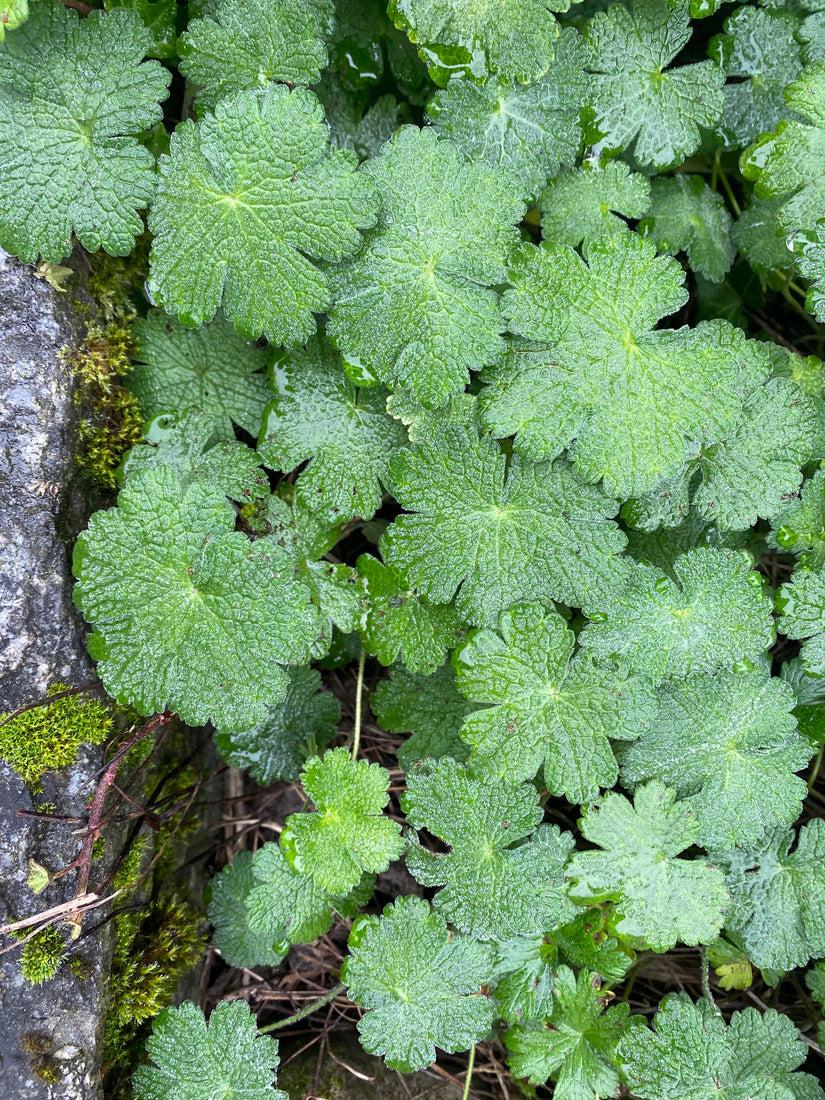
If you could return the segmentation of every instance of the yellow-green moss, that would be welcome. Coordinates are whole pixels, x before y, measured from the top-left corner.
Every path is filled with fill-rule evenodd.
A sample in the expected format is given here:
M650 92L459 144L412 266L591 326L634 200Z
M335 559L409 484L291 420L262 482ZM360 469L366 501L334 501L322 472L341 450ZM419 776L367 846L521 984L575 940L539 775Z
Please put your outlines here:
M131 366L130 357L134 349L129 319L116 318L104 326L92 325L79 348L65 350L64 354L76 378L75 402L86 411L78 427L78 443L75 454L75 461L82 474L92 483L104 489L113 490L117 487L117 471L124 454L142 439L143 419L136 399L126 387L124 380Z
M0 726L0 758L7 761L32 791L39 791L41 778L49 770L60 770L75 761L81 743L101 743L111 735L113 727L111 710L99 702L80 694L64 697L46 705L28 710ZM47 695L56 695L68 690L66 685L54 684L47 690ZM8 716L1 715L0 722Z
M24 978L30 985L38 985L52 978L67 954L67 948L63 937L56 927L50 926L35 934L24 946L21 959L21 971Z
M106 319L131 318L135 313L134 298L139 295L148 274L151 236L145 232L137 241L133 250L127 257L114 257L101 250L90 257L92 268L88 281L88 288L98 307Z

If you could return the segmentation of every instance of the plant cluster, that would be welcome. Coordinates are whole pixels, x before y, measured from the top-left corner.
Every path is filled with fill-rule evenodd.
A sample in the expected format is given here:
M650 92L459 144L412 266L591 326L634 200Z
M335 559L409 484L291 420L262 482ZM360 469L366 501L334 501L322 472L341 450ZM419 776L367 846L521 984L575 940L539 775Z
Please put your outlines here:
M342 975L365 1049L405 1073L500 1034L515 1077L569 1100L628 1094L644 1100L714 1096L823 1097L795 1022L772 1009L719 1014L710 995L668 994L650 1022L615 995L642 953L698 945L727 985L747 986L756 967L770 986L825 955L825 823L805 806L825 744L825 412L822 372L825 270L825 17L821 0L725 4L712 0L390 0L240 0L192 0L188 8L150 0L113 1L81 18L54 0L39 0L0 48L0 244L26 261L59 262L74 245L126 257L148 223L149 276L127 383L143 411L146 440L123 459L117 505L95 514L75 547L76 602L93 628L89 646L109 695L147 716L173 712L191 726L212 725L219 754L263 784L300 778L307 806L287 817L278 842L242 854L212 881L209 913L223 961L237 967L273 966L340 920L353 920ZM160 1014L134 1086L140 1100L231 1095L274 1097L278 1049L241 1001L224 1001L206 1018L191 1002ZM388 813L390 773L359 753L366 658L390 669L369 698L381 727L408 735L397 755L406 777L398 815ZM340 711L318 670L357 662L355 721L348 744L334 743ZM402 858L419 888L376 913L376 877ZM577 831L558 826L557 805L580 817ZM823 1000L820 968L806 972L814 999Z

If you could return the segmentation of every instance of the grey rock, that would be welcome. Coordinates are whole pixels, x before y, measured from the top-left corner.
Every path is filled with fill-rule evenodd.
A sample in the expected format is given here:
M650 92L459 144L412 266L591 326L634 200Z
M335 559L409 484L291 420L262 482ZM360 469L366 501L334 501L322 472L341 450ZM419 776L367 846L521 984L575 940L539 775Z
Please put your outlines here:
M71 602L71 577L66 547L59 536L59 515L68 494L75 422L71 372L59 353L64 346L79 341L80 327L68 299L24 266L0 252L0 713L41 697L54 681L78 684L94 678L86 656L85 633ZM89 977L80 978L64 963L53 980L33 988L21 979L17 949L0 955L0 1095L6 1100L94 1100L99 1097L99 1040L105 1008L105 984L111 952L109 925L94 933L88 931L99 919L99 911L87 915L83 935L70 948L80 958ZM73 898L77 879L71 872L35 897L24 883L30 857L53 872L73 861L79 849L71 828L18 816L18 809L34 809L32 795L6 764L0 764L0 923L20 920ZM76 764L61 774L47 777L39 801L54 803L59 813L83 817L101 758L100 749L81 751ZM47 1084L44 1073L57 1079Z

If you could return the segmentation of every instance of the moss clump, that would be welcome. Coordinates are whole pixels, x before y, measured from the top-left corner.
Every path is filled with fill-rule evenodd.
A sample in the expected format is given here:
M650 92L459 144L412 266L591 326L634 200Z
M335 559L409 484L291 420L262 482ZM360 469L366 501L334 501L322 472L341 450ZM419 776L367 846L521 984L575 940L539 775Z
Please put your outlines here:
M128 257L111 256L102 250L89 257L92 268L88 281L89 291L102 314L109 321L119 318L131 319L136 314L135 299L139 298L148 273L151 236L147 231L137 241L135 247Z
M24 946L21 961L21 971L24 978L30 985L38 985L52 978L68 953L63 937L56 928L50 926L35 934Z
M81 743L101 743L111 735L113 727L112 715L109 709L99 702L80 695L72 695L24 712L0 726L0 758L8 762L32 791L39 791L41 778L49 770L58 771L75 761ZM69 689L64 684L54 684L47 691L47 696L57 695ZM1 715L0 723L9 716Z
M85 478L102 489L113 490L117 487L117 471L123 456L130 448L141 441L143 420L136 399L125 386L124 380L131 367L130 357L134 349L129 320L115 319L104 326L92 325L80 347L66 352L66 357L77 380L75 403L88 411L78 426L78 444L75 455L76 464Z

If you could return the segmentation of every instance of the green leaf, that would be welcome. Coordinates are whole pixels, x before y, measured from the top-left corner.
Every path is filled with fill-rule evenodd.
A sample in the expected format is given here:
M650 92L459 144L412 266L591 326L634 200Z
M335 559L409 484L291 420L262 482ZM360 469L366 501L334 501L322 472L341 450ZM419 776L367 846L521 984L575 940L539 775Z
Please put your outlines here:
M562 174L551 180L540 196L538 204L542 214L542 239L576 248L584 241L588 246L599 237L620 234L628 229L626 219L639 219L647 212L650 202L650 183L643 175L631 172L627 165L619 161L609 161L603 164L586 160L581 167Z
M575 639L561 615L538 604L518 604L502 614L498 633L480 630L456 655L457 685L473 701L494 704L489 709L479 710L467 718L460 734L490 771L509 780L533 778L543 762L545 785L552 795L563 795L575 804L597 797L599 788L614 786L619 772L609 739L632 740L649 728L657 707L653 690L644 680L628 676L624 669L597 665L588 654L573 655Z
M797 723L792 713L796 701L791 686L760 670L693 676L662 689L661 708L650 728L634 743L621 752L622 783L633 785L655 777L676 790L680 798L689 798L699 825L699 844L721 850L756 843L768 828L792 823L798 817L806 790L805 782L793 773L804 768L813 752L809 743L797 733Z
M0 43L4 39L6 30L14 30L27 20L29 12L27 0L4 0L0 13Z
M458 588L457 607L463 618L472 624L495 627L500 612L515 602L533 599L555 600L580 607L589 591L614 587L623 577L624 565L614 557L624 546L624 537L608 519L617 507L598 487L583 484L565 462L534 463L515 454L508 463L496 442L463 425L447 422L439 440L394 455L391 465L392 490L402 507L412 514L397 517L382 540L382 552L389 566L400 568L423 595L434 602L449 603Z
M818 470L803 485L799 498L791 500L773 519L771 532L767 537L768 545L782 552L795 554L801 567L818 572L825 566L825 471Z
M269 481L261 469L259 456L244 444L233 439L209 445L214 436L214 419L194 408L178 417L158 416L147 428L147 443L134 447L127 453L118 474L123 485L139 471L160 467L170 467L176 472L184 489L195 483L208 484L218 489L231 499L243 503L269 495Z
M609 791L599 804L584 808L580 825L583 836L604 851L576 852L567 870L571 896L586 901L614 900L617 919L615 927L619 935L643 940L656 951L666 951L680 941L688 944L709 943L720 933L729 898L721 871L700 859L678 859L679 854L699 841L700 826L689 802L676 802L676 792L655 780L637 789L633 805L621 794Z
M443 407L433 410L426 408L406 391L397 389L387 400L387 411L394 419L398 419L406 428L410 442L433 445L440 439L446 423L458 423L470 428L478 428L477 401L475 395L465 392L453 395Z
M673 564L673 578L650 566L639 563L629 576L625 588L606 597L589 596L585 609L590 621L578 639L599 660L624 659L651 679L680 678L692 673L713 673L742 661L757 661L774 640L770 601L762 590L760 576L752 571L752 561L745 552L701 547L679 556Z
M540 80L526 87L518 83L508 84L492 77L480 85L468 79L453 80L428 103L427 111L433 118L436 131L452 139L468 159L482 161L491 168L505 171L520 181L522 194L526 198L535 196L549 177L574 163L579 153L582 137L579 119L581 103L586 97L587 78L583 71L584 54L578 32L567 28L557 42L553 66Z
M733 900L726 924L729 930L740 937L751 960L759 967L787 971L806 964L809 959L825 956L825 822L816 818L801 827L797 835L793 829L774 829L749 849L713 855L714 862L726 871L728 888Z
M542 1020L548 1017L552 1009L554 990L554 968L559 952L550 936L535 935L530 937L520 936L495 945L495 973L492 994L496 1007L496 1015L510 1023L518 1023L524 1020Z
M480 80L490 73L496 73L505 82L533 83L551 68L559 27L551 11L566 11L575 0L390 0L389 14L398 27L406 31L413 42L420 45L419 55L428 63L431 78L443 87L455 72L465 72Z
M128 255L144 225L137 211L147 206L155 192L154 159L135 137L161 119L160 101L165 100L171 75L156 62L143 60L153 40L136 11L94 12L83 20L57 0L41 0L32 7L29 19L0 44L0 242L7 251L30 263L39 257L55 264L72 250L72 233L89 253L103 248L112 255Z
M782 90L799 75L801 67L800 47L795 36L799 26L799 19L789 12L770 12L751 7L739 7L724 23L726 33L711 40L708 53L718 62L729 79L724 88L725 107L716 129L728 148L738 148L756 140L763 133L775 129L780 120L789 117Z
M255 89L272 80L298 86L315 83L328 60L324 40L324 22L315 5L304 0L221 0L213 18L193 19L180 41L180 71L194 84L200 86L198 105L212 109L220 99L242 89Z
M732 1013L729 1026L707 1001L691 1002L687 995L670 993L664 998L654 1019L654 1030L639 1028L631 1030L618 1043L618 1059L622 1074L632 1096L645 1100L716 1100L720 1095L733 1098L746 1097L780 1100L820 1100L824 1093L811 1075L793 1073L804 1061L808 1053L792 1020L771 1009L761 1016L753 1007Z
M825 675L825 572L813 572L808 569L796 568L791 582L782 586L778 596L778 605L782 613L777 628L788 637L797 640L805 639L801 651L801 655L806 671L815 676Z
M309 875L301 874L291 868L283 851L277 844L267 843L254 853L253 870L254 882L246 901L247 917L251 933L269 938L274 943L311 943L330 930L334 911L347 918L355 917L360 907L368 902L373 892L374 876L363 875L353 890L346 894L336 896L317 885Z
M674 563L680 555L699 546L740 550L746 547L750 537L750 532L722 532L710 525L695 511L690 511L679 526L672 528L662 527L653 531L629 531L628 536L628 552L639 562L653 566L673 579L677 580L673 570Z
M176 27L177 5L176 0L104 0L104 8L108 11L119 9L133 9L138 13L147 29L151 32L152 42L147 52L150 57L166 60L176 58L178 34Z
M331 527L316 514L298 505L291 506L277 496L271 496L267 502L263 530L268 532L293 562L296 577L309 589L313 601L327 619L343 632L348 633L354 630L363 612L363 588L356 571L348 566L325 560L325 556L340 538L340 528ZM313 654L318 658L326 653L326 644L322 653ZM329 628L324 639L329 640Z
M89 645L109 694L147 714L172 710L193 727L212 721L218 726L245 728L265 718L268 705L282 697L288 682L283 664L304 661L321 625L305 588L284 575L284 556L268 538L251 542L235 528L235 513L220 490L208 483L196 483L183 490L176 472L165 466L136 473L120 493L117 508L96 513L74 547L75 601L95 629Z
M408 791L401 799L409 824L418 829L424 829L443 840L452 850L441 855L417 846L407 851L407 864L414 877L426 887L442 886L433 903L451 924L481 940L502 941L517 935L535 934L561 923L571 915L564 893L563 867L574 841L555 826L539 825L543 815L536 789L532 785L504 782L498 777L474 773L447 757L438 762L426 761L412 769L407 778Z
M592 72L592 105L603 148L619 151L633 144L633 155L638 163L660 169L676 165L700 146L700 127L714 127L724 109L723 72L714 62L706 61L674 68L667 68L691 36L687 7L685 3L663 4L655 0L638 0L630 10L616 3L605 12L597 12L585 27L584 40L590 54L587 67Z
M786 242L795 256L798 269L804 279L811 280L806 298L806 309L820 321L825 321L825 221L821 220L809 231L800 230L790 236Z
M295 483L296 498L305 508L334 523L357 516L369 520L382 504L381 483L386 481L390 456L407 443L405 431L386 412L387 392L381 387L358 388L347 378L337 354L322 337L313 337L304 350L282 355L273 365L272 386L276 395L265 412L258 450L267 466L287 472L307 462Z
M376 197L365 176L355 174L353 154L331 149L320 103L308 89L271 85L259 92L243 91L223 99L197 123L185 120L171 137L170 155L160 159L158 193L148 221L153 235L150 287L155 301L193 326L212 319L220 306L243 334L254 339L264 334L271 344L304 342L316 328L313 313L326 310L332 302L327 278L310 259L338 260L361 247L360 231L375 221Z
M491 980L492 962L488 948L467 936L449 932L443 916L430 910L429 903L415 896L403 896L384 910L384 915L363 917L353 928L349 941L349 954L342 966L342 979L347 983L349 997L368 1011L358 1022L362 1045L368 1053L382 1055L390 1068L409 1073L432 1064L436 1056L436 1047L451 1053L467 1049L486 1035L493 1022L493 1007L488 997L479 991Z
M802 480L801 466L809 460L818 432L817 410L814 404L790 378L777 377L753 389L747 397L733 430L717 444L704 448L698 462L701 478L692 495L693 504L704 518L722 529L743 530L756 524L758 517L769 518L797 491Z
M470 752L459 736L459 731L466 717L478 708L457 690L453 668L448 662L426 678L401 667L392 668L389 679L378 684L370 700L372 709L381 727L393 733L413 733L397 750L398 763L405 772L409 771L416 760L449 756L460 762L464 761Z
M589 247L587 265L571 248L551 243L523 246L510 268L513 289L506 292L501 303L512 332L538 343L539 355L516 357L506 368L514 377L497 379L501 390L485 396L482 415L486 426L498 436L516 433L515 447L532 458L551 458L568 446L577 472L586 481L604 479L607 492L624 498L643 494L680 470L693 441L720 438L730 427L740 407L738 383L745 342L742 334L719 320L676 330L655 328L661 318L681 308L687 299L681 266L671 258L657 256L652 243L630 232L596 240Z
M822 215L825 191L825 64L816 64L803 69L799 80L789 85L784 92L786 103L793 113L803 118L780 122L775 132L764 136L743 152L740 162L743 176L756 181L754 190L757 197L784 200L777 213L778 220L786 232L810 228Z
M332 694L321 690L321 674L308 666L288 670L289 681L283 701L270 707L264 720L249 730L238 732L219 730L214 735L215 743L222 757L230 767L250 770L250 774L264 787L278 780L296 780L307 760L324 750L334 735L336 723L340 720L340 705Z
M555 976L555 997L551 1013L543 1026L511 1028L505 1035L505 1044L511 1052L508 1060L513 1074L519 1078L526 1078L532 1085L542 1085L552 1076L554 1100L595 1100L619 1094L620 1082L613 1061L615 1047L630 1023L630 1008L626 1003L606 1008L610 998L601 994L599 976L583 969L577 976L567 967L560 967Z
M611 918L609 910L597 908L589 908L582 912L569 924L553 930L550 936L563 957L576 967L596 972L603 978L611 982L617 982L626 974L635 957L633 952L626 944L620 947L615 937L610 934L608 926Z
M329 334L347 362L367 369L392 388L405 387L426 406L438 407L465 387L471 370L493 361L503 346L500 334L504 327L494 286L505 282L508 251L518 240L517 226L524 207L506 174L466 161L453 143L429 130L401 127L375 160L365 163L359 176L374 183L383 201L377 228L367 235L360 255L329 272L335 303L330 315Z
M364 760L354 761L345 747L327 751L322 758L314 757L308 761L301 778L305 791L316 807L316 812L289 815L279 841L291 867L301 874L311 877L318 886L331 893L344 894L354 889L363 873L380 873L404 852L404 843L400 836L400 826L381 813L388 801L389 773L383 768Z
M238 425L252 436L257 436L268 394L264 370L267 354L242 337L231 323L220 317L210 324L196 329L188 328L175 319L158 310L151 310L147 317L135 320L132 332L137 346L128 380L128 387L137 398L146 419L151 420L160 413L181 412L193 405L213 417L215 436L224 439L234 439L234 425Z
M255 882L253 871L253 852L241 851L235 857L232 863L210 881L208 889L212 892L206 914L214 929L213 942L225 963L230 966L249 968L260 966L278 966L286 956L286 946L265 932L253 930L250 926L245 905Z
M736 253L730 239L731 217L726 208L722 195L711 190L700 176L680 174L670 177L661 177L652 182L650 213L645 221L645 234L652 237L658 250L673 255L682 251L686 252L690 266L712 282L721 282L729 270Z
M752 196L751 201L731 228L731 239L737 250L746 258L753 269L760 273L788 268L794 264L793 254L786 244L786 236L777 218L782 200L765 199Z
M414 673L430 674L444 663L448 651L458 643L465 631L453 604L433 604L422 597L399 570L387 567L369 555L361 555L357 562L358 571L365 583L367 606L359 630L366 649L385 666L400 661Z
M819 963L808 972L805 976L805 981L813 999L817 1001L821 1006L825 1005L825 963Z
M177 1008L165 1008L154 1021L153 1032L146 1045L147 1052L154 1065L138 1067L133 1080L136 1100L212 1100L216 1097L242 1097L246 1100L288 1100L287 1093L273 1089L278 1065L277 1042L258 1033L255 1019L244 1000L221 1001L211 1013L208 1025L200 1008L188 1001Z

